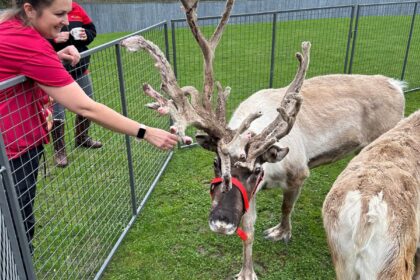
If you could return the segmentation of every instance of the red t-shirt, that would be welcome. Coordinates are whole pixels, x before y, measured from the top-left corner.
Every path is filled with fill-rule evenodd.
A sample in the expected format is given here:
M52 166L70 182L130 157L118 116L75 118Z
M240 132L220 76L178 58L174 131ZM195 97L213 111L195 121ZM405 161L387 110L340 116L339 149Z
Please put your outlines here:
M81 25L92 23L92 21L91 19L81 6L77 3L73 1L72 4L72 9L70 13L68 14L68 18L69 22L79 22L83 24Z
M38 87L37 83L48 86L59 87L68 85L74 81L70 74L65 70L56 53L48 41L44 38L32 27L24 26L19 19L11 19L0 24L0 82L19 75L23 75L29 78L25 83L0 91L0 131L6 146L6 151L9 159L18 157L29 149L48 142L48 135L44 109L49 97Z

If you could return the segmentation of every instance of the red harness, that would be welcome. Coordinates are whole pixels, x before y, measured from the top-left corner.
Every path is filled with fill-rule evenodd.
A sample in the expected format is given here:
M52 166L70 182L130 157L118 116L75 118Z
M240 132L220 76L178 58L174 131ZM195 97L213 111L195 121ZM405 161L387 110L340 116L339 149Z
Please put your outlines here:
M242 196L245 210L244 212L248 211L249 207L249 202L252 197L255 193L258 185L261 181L263 177L261 174L257 180L256 184L251 194L250 200L249 198L248 200L248 195L246 189L243 185L237 178L233 177L231 178L232 182L232 185L236 187L240 192ZM245 231L244 231L239 227L238 227L236 232L239 237L243 240L247 240L248 237ZM211 181L211 185L217 184L222 182L224 180L220 177L216 177Z

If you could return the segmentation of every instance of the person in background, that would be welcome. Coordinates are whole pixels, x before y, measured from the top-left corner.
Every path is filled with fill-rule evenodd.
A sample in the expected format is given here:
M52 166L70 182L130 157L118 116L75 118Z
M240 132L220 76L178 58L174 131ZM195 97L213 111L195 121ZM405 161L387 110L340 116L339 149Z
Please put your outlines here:
M82 7L75 2L72 2L72 9L68 14L69 25L63 27L61 31L56 38L49 40L56 51L60 51L66 47L71 45L75 46L80 53L84 51L88 50L88 45L93 41L96 36L96 28L91 19ZM65 148L65 127L64 123L65 117L65 107L55 101L53 108L53 124L51 132L54 150L54 162L57 167L64 167L68 165L67 154ZM88 68L90 60L90 55L81 59L79 63L72 67L68 62L65 67L71 75L89 97L93 98L93 88L91 79ZM88 132L90 125L90 121L77 113L75 121L75 147L98 148L102 147L102 143L94 140L88 136Z
M50 97L71 111L88 119L112 131L142 139L159 148L165 150L171 149L177 144L177 136L161 129L147 126L120 114L108 107L89 98L79 85L63 66L62 61L68 61L73 67L80 62L80 54L74 46L65 47L57 53L47 39L57 38L63 27L69 25L68 16L72 9L72 0L16 0L15 7L0 14L0 82L22 74L28 79L22 84L0 91L0 130L9 160L24 224L31 251L34 232L35 221L33 210L40 156L43 152L43 145L49 142L47 121L49 101Z

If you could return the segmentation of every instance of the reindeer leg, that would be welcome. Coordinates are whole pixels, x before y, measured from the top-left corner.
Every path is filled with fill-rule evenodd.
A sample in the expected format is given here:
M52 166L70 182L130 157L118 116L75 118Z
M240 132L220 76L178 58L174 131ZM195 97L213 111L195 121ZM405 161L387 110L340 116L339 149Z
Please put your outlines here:
M254 197L250 202L250 207L247 213L243 216L242 221L242 229L247 233L248 239L243 241L243 265L240 273L235 276L235 280L258 280L257 276L253 269L252 250L253 243L254 239L254 226L256 219L256 202Z
M291 214L293 210L295 204L300 194L301 189L305 179L309 176L309 170L305 169L302 173L288 178L287 183L288 187L284 190L283 194L282 213L281 222L276 226L271 228L264 231L265 239L276 241L283 240L287 243L290 239L292 234L291 233L292 226L291 225Z

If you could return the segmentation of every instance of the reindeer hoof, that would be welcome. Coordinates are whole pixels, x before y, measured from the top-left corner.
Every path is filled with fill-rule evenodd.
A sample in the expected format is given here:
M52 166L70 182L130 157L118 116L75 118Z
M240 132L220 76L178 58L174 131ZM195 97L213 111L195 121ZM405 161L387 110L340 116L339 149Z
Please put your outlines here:
M258 278L256 274L252 269L252 271L246 270L248 271L240 270L242 271L233 278L233 279L238 280L258 280Z
M280 224L272 228L268 229L264 231L265 239L273 241L277 241L282 240L286 243L291 239L291 231L292 230L283 228Z

